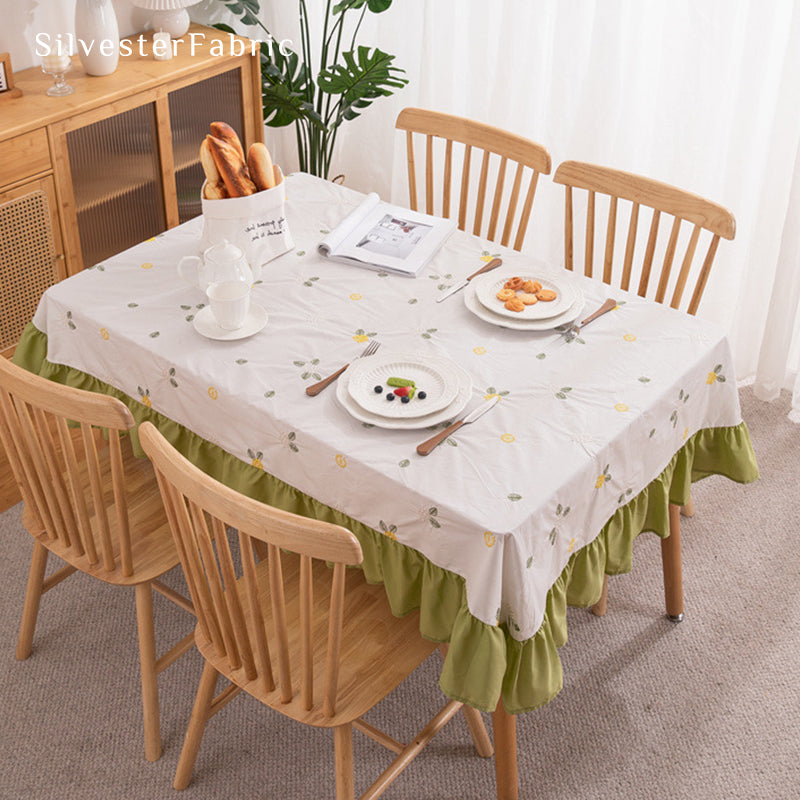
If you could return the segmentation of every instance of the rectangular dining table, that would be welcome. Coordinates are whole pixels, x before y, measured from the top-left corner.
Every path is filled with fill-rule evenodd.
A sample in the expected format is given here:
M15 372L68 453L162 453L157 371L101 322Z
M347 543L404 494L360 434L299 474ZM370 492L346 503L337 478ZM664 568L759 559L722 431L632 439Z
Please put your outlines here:
M360 193L301 173L287 177L286 219L295 244L288 252L264 265L252 297L269 315L263 330L235 342L207 339L195 330L195 317L205 309L206 296L178 276L177 261L199 252L203 220L198 217L48 289L14 356L18 363L53 380L121 397L139 422L151 419L180 451L212 475L256 499L350 527L361 541L367 580L383 583L396 615L419 609L421 635L449 645L439 683L446 695L493 714L499 799L517 797L515 716L551 701L563 684L558 649L566 640L566 605L591 606L600 598L604 575L630 571L632 540L645 529L671 541L669 505L688 502L690 482L714 473L745 483L758 475L746 425L742 422L729 344L715 325L598 282L572 275L585 296L585 316L612 295L618 306L576 336L560 330L526 331L490 324L468 309L463 291L437 304L439 294L495 256L517 275L558 275L558 268L457 230L417 279L330 262L317 253L317 242L360 202ZM458 431L425 458L414 448L457 416L447 407L423 428L387 429L347 410L336 383L312 399L304 388L356 357L370 338L381 342L380 352L415 361L446 357L472 379L463 396L465 413L498 396L499 402L475 424Z

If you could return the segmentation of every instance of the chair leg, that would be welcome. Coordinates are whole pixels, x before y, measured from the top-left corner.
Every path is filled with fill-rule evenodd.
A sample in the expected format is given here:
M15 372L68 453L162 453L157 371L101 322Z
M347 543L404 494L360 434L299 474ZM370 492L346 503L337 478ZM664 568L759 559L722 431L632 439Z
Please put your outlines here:
M352 724L345 724L334 729L335 743L335 764L336 800L354 800L354 780L352 732Z
M41 598L43 591L44 578L49 552L40 542L34 540L34 546L27 584L22 617L15 656L19 660L25 660L31 655L32 643Z
M480 757L487 758L491 758L494 753L493 746L487 731L482 717L479 711L471 706L463 705L461 710L466 720L477 752Z
M680 507L670 504L669 513L670 535L665 539L661 539L662 562L663 568L666 609L668 617L674 622L681 622L684 617L680 539Z
M145 746L146 759L151 762L159 759L162 753L159 713L158 684L156 662L155 637L153 609L152 590L149 582L136 585L135 589L141 672Z
M596 616L600 617L605 615L607 611L608 587L608 576L604 575L602 591L600 598L596 604L590 608L591 612Z
M206 662L204 667L177 769L173 785L176 790L184 790L189 784L206 724L208 720L219 674L215 668Z
M680 510L682 515L688 518L693 517L695 512L694 509L691 494L686 504L682 506Z

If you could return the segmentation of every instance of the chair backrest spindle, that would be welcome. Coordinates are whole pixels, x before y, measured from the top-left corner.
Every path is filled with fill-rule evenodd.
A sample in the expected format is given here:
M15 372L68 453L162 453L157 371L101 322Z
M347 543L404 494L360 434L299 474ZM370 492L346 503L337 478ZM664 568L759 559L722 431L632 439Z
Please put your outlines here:
M398 116L396 127L406 131L410 204L412 209L417 210L417 183L413 141L415 133L425 136L425 163L426 211L430 214L437 214L434 188L439 171L435 163L437 138L445 141L441 216L451 218L451 186L453 178L453 143L463 146L464 152L461 168L461 187L457 216L459 229L467 230L468 218L472 213L472 233L496 242L499 235L501 243L506 247L517 229L513 247L518 250L522 248L529 221L539 174L549 174L551 167L550 155L545 148L525 138L482 123L451 115L414 108L406 108ZM474 210L469 206L472 148L483 152L480 166ZM525 170L530 173L523 209L518 221L516 217ZM509 161L517 165L514 181L509 195L506 186L506 172ZM492 163L498 163L493 192L489 190L489 182L495 168ZM491 195L490 208L485 208Z
M101 568L115 579L134 576L134 569L129 518L127 481L124 471L120 433L133 427L134 421L128 409L117 399L64 386L32 374L3 359L0 363L0 432L29 512L41 525L48 540L62 556L86 567ZM108 444L99 442L95 425L107 432Z
M176 452L154 428L146 422L140 429L140 439L155 468L181 560L198 615L200 633L217 669L242 686L253 681L262 693L271 693L280 704L297 703L308 713L333 713L336 703L345 582L345 566L361 563L361 548L352 533L336 525L299 517L247 498L207 476ZM315 630L327 592L331 593L328 605L327 637ZM254 551L254 542L266 543L266 560L257 564ZM230 539L229 529L238 530L236 541ZM331 571L325 562L334 563Z
M638 295L647 296L656 253L661 251L659 247L659 228L662 214L673 216L673 222L664 249L653 299L660 303L666 302L671 289L670 306L678 309L688 287L691 292L687 313L696 313L721 238L733 239L735 235L735 221L732 214L724 207L684 190L638 175L582 162L566 161L559 166L553 180L565 186L565 268L574 270L573 239L574 214L573 207L573 189L587 191L584 273L589 277L593 275L594 233L597 193L609 198L603 274L603 281L611 285L614 281L614 259L619 200L631 203L625 252L619 284L623 290L629 290L635 266L640 206L652 209L650 228L639 272ZM702 267L694 270L694 258L704 230L710 234L710 242ZM673 268L678 251L683 248L682 224L685 220L693 225L681 259L681 266L675 276Z

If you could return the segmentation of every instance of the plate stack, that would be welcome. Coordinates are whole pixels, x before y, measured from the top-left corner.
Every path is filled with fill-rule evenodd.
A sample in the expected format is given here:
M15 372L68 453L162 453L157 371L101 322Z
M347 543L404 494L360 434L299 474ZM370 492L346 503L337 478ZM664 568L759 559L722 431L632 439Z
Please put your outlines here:
M551 330L561 325L572 323L580 314L584 304L583 293L572 275L540 272L511 272L495 270L475 278L464 289L464 300L466 307L479 318L492 324L517 330L538 331ZM523 310L515 312L506 308L504 302L496 297L511 277L538 282L543 289L555 292L556 296L553 301L540 301L525 306Z
M360 359L350 366L337 380L337 398L346 411L360 421L388 429L416 429L425 428L450 419L461 412L470 398L473 380L462 368L448 359L429 356L416 358L386 353ZM399 395L388 401L387 396L394 393L394 387L388 384L389 378L398 378L407 382L413 382L413 396L405 403Z

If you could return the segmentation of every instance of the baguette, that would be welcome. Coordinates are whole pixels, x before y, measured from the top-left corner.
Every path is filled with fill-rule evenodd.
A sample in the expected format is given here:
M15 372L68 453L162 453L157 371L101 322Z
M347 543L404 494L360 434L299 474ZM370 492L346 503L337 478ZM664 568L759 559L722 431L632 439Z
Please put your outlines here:
M212 136L226 142L235 148L244 164L245 161L245 154L239 138L236 132L231 126L224 122L217 121L210 123L210 129Z
M212 136L207 136L209 148L226 189L230 197L238 197L250 195L256 193L256 188L249 176L247 168L235 147L227 142Z
M269 151L264 144L258 142L251 145L248 152L247 164L249 169L251 179L259 191L273 188L276 184L275 173L272 160Z
M203 192L204 198L208 200L216 200L228 198L228 193L223 183L213 184L206 182Z
M200 148L200 159L206 178L206 184L204 188L204 197L207 199L222 199L228 196L210 149L207 139L204 139Z

